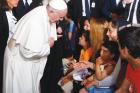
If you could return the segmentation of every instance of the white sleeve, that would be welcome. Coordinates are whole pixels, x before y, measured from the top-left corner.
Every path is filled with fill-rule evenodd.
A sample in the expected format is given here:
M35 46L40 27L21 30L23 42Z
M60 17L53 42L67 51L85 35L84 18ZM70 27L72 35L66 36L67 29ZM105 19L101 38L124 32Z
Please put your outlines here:
M44 44L40 52L35 52L30 50L26 48L21 45L20 46L19 50L20 50L21 55L26 58L40 58L46 56L48 56L50 53L50 48L49 44L45 44L45 46Z
M56 25L57 24L53 23L51 25L50 37L53 37L55 41L57 40L57 36Z
M124 4L122 4L125 9L126 5L127 4L122 3Z

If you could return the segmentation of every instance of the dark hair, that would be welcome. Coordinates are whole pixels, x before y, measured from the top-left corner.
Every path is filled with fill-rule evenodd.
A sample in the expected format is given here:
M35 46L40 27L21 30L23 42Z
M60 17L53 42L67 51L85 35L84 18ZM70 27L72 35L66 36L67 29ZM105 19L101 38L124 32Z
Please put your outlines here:
M71 49L67 48L65 48L63 54L64 59L65 58L72 57L73 55L73 53Z
M8 5L6 0L0 0L0 9L9 10L10 8Z
M81 34L85 37L86 42L87 42L89 48L91 46L90 39L90 32L89 31L85 31Z
M127 47L131 56L134 56L132 57L136 58L140 56L140 27L136 27L130 26L132 27L127 27L119 31L118 36L121 47L122 48Z
M119 50L118 43L114 41L105 41L102 46L103 46L108 49L111 53L113 56L114 54L113 59L113 60L117 61L119 57Z
M119 22L118 21L114 19L114 20L109 21L112 23L112 27L115 28L119 29L118 28L119 26Z
M87 19L90 23L90 19L88 17L84 17L84 21L83 21L84 23Z

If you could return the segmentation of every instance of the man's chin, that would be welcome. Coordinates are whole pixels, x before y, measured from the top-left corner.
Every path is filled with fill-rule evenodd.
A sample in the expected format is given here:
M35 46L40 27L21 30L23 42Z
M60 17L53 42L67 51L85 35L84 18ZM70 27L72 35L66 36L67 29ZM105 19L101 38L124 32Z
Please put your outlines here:
M51 23L56 23L56 21L54 20L50 20Z

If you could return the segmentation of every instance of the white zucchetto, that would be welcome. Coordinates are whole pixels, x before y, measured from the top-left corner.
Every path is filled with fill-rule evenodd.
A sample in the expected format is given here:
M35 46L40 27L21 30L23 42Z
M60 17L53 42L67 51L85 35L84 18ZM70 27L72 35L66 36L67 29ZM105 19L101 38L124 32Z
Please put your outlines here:
M67 9L67 5L64 0L50 0L49 5L53 8L57 10L62 10Z

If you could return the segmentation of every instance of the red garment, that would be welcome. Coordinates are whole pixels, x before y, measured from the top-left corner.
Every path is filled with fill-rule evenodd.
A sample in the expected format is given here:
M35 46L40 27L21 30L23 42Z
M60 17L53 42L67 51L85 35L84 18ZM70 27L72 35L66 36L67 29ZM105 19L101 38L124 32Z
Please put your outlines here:
M131 93L140 93L140 68L138 68L134 70L130 65L131 64L128 64L126 74L126 78L129 82L130 80L131 88Z

